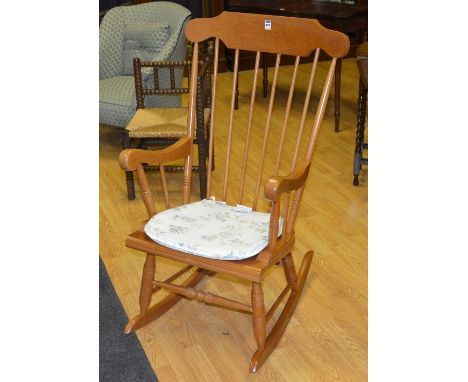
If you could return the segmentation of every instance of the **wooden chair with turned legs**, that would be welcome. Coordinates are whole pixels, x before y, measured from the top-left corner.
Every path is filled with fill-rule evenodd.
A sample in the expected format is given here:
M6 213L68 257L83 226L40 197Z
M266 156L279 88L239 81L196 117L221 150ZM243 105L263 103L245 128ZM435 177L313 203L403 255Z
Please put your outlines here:
M304 287L311 264L313 251L305 253L298 273L291 253L295 243L295 225L321 123L324 116L337 58L345 56L349 48L349 40L344 34L323 28L316 20L252 14L225 12L212 19L196 19L189 22L186 29L186 38L194 43L189 104L188 133L175 144L160 151L124 150L119 157L121 167L128 171L136 171L149 219L143 228L129 235L126 241L126 246L146 253L140 292L140 313L130 320L125 329L126 333L139 329L167 312L183 298L216 305L250 314L257 347L250 364L250 371L255 373L273 351L280 340L295 310ZM216 130L227 135L225 160L218 160L217 171L208 173L207 194L216 198L190 203L191 172L193 136L196 124L195 114L198 44L209 38L215 38L210 125L208 168L211 167ZM161 182L167 209L157 213L143 164L163 166L176 159L184 159L185 166L182 184L182 205L169 209L169 193L166 180ZM236 50L229 105L229 122L221 130L216 105L226 100L217 98L219 44L221 39L228 48ZM241 49L257 52L248 117L243 121L235 111L236 82L238 73L239 53ZM236 277L251 284L250 302L236 301L194 288L202 279L215 273ZM261 52L276 55L276 63L266 113L255 101ZM312 123L306 123L320 49L332 57ZM276 264L282 265L285 275L285 287L268 311L265 307L263 285L267 270ZM282 55L292 55L296 58L285 106L275 102ZM300 59L314 53L305 96L294 94ZM157 256L183 263L182 269L163 281L155 281L156 260ZM266 153L273 119L280 121L281 129L275 137L280 142L274 156ZM301 118L299 127L289 126L289 115L294 102L300 102ZM268 333L267 324L285 298L284 308ZM152 295L162 288L171 293L151 306ZM252 129L262 129L262 142L250 141ZM248 161L252 150L258 150L259 163ZM191 272L184 282L173 283L177 279ZM292 153L283 149L290 143L295 146ZM264 28L266 19L270 20L271 29ZM264 198L260 198L260 188L264 183Z
M135 147L147 149L149 147L162 147L171 145L186 134L187 107L145 108L145 97L150 96L181 96L190 92L188 86L176 86L178 78L186 68L190 78L191 61L142 61L138 58L133 59L137 108L136 112L128 124L122 140L126 148ZM197 123L194 142L198 148L198 166L193 166L192 170L199 172L200 199L206 198L207 170L206 166L208 143L209 138L207 128L210 112L209 108L211 92L209 65L207 61L200 61L197 79L197 94L196 103ZM135 198L133 172L126 172L127 190L130 200ZM145 86L142 75L142 70L150 70L153 78L151 87ZM166 167L166 171L171 172L184 171L182 166L171 165ZM151 166L145 166L145 170L151 170Z

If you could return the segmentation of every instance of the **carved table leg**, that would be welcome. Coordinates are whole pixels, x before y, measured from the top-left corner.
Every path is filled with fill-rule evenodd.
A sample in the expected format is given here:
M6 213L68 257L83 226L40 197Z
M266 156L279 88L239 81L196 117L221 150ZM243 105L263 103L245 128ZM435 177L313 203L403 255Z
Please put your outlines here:
M135 198L135 191L133 173L132 171L125 171L128 199L130 200L134 200ZM122 133L121 131L121 143L122 149L125 149L130 148L130 139L127 131L123 131Z
M365 116L366 116L367 90L360 79L359 89L358 108L358 116L356 136L356 143L354 161L354 170L353 172L354 176L353 185L358 187L359 183L359 176L361 168L364 145Z
M267 98L268 92L268 53L264 52L263 54L262 52L263 66L263 97L266 98Z
M340 100L341 78L341 73L342 59L337 59L336 63L335 72L335 85L334 102L335 112L334 110L335 126L335 132L339 132L340 128L339 129L340 115Z

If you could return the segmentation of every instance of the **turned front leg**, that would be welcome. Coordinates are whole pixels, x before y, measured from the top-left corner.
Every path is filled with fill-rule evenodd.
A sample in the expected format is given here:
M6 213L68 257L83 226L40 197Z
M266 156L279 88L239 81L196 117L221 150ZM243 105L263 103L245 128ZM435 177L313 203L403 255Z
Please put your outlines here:
M140 303L140 314L145 314L150 304L153 291L153 283L155 271L155 255L147 254L143 270L140 292L139 305Z
M255 338L258 347L258 351L262 351L264 349L266 334L266 322L265 315L264 296L262 288L260 283L252 283L251 298L252 302L252 306L253 328Z
M297 289L297 276L295 267L293 259L291 253L288 254L288 255L283 258L282 262L286 279L292 290L292 291L296 291Z

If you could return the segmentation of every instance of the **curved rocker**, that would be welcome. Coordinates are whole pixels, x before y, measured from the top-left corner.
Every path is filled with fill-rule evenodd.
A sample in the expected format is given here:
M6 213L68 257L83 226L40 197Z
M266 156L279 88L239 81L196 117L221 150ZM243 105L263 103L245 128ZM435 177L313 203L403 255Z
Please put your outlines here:
M262 332L265 333L266 322L264 321L262 327L256 326L255 316L254 319L254 331L258 346L258 350L253 355L249 368L250 372L255 373L259 367L263 364L276 347L282 336L295 310L297 304L302 293L303 288L309 272L313 255L313 251L308 251L304 256L295 285L290 283L291 275L294 279L295 273L293 265L290 271L286 271L287 267L283 260L283 264L289 284L287 288L291 287L291 292L287 301L279 318L267 337L262 339ZM276 308L276 302L271 309ZM289 254L285 259L290 256L290 261L293 261ZM254 308L254 299L251 300ZM263 300L260 302L263 304Z

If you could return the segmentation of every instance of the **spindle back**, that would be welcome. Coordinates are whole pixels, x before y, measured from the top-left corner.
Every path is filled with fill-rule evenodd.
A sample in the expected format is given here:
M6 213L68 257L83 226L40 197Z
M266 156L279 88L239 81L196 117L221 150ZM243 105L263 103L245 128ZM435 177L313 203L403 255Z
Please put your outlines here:
M198 60L198 43L210 38L214 38L214 52L208 169L212 167L214 151L214 140L218 131L226 136L226 154L217 151L216 173L208 173L207 195L231 204L249 205L255 210L259 209L258 203L261 190L269 177L288 173L294 170L298 163L300 152L305 161L310 162L327 103L337 58L344 57L349 49L349 38L342 33L324 28L317 20L267 15L225 12L211 19L195 19L190 21L186 28L186 38L194 43L194 60ZM234 50L234 58L229 116L227 124L219 123L217 104L219 47L220 40L229 48ZM236 85L239 80L239 53L244 50L256 52L248 113L244 119L240 118L240 112L235 110ZM259 64L262 52L276 55L274 72L268 104L261 107L256 96ZM318 60L321 49L332 57L311 126L306 126L309 112ZM292 77L288 79L289 83L284 105L279 105L275 97L284 87L284 80L279 91L278 89L281 58L286 55L296 56ZM296 81L301 57L306 57L313 53L314 57L307 86L305 97L295 96ZM299 126L294 129L288 128L290 113L296 100L301 102L301 116ZM284 153L285 141L295 140L294 149ZM249 161L249 155L252 150L258 150L254 163ZM287 215L289 210L289 195L288 201L284 207L283 217ZM273 142L277 145L275 150L267 150ZM252 134L253 129L262 129L261 133ZM254 135L261 136L261 140L252 140ZM245 135L243 142L235 141ZM212 187L215 176L217 187ZM297 135L291 138L293 131ZM281 127L277 127L279 119Z

